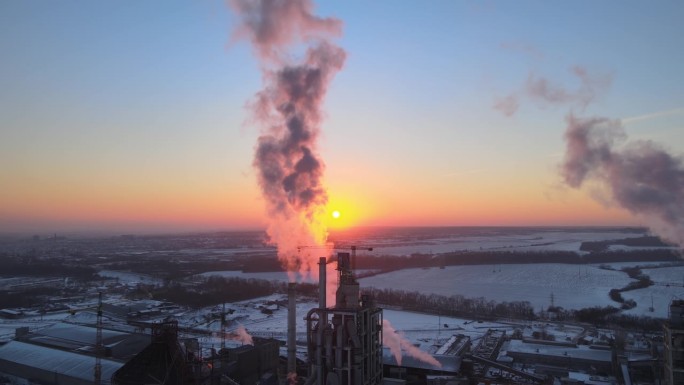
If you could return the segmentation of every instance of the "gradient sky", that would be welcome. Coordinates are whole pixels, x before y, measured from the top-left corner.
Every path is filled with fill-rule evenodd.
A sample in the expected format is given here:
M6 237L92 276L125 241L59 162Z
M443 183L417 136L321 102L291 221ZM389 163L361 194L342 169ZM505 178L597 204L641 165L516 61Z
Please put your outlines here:
M345 33L337 42L349 53L346 65L334 79L325 104L326 117L319 149L325 163L331 210L339 209L343 216L330 225L640 225L640 220L608 202L600 203L594 198L603 196L599 185L572 191L563 185L557 169L564 152L563 135L567 113L622 119L629 138L654 140L679 155L684 148L684 2L606 1L547 2L543 1L331 1L317 1L317 14L343 19ZM121 232L262 228L265 222L263 203L251 165L258 129L246 123L250 115L245 105L262 86L259 67L248 44L229 39L235 21L222 1L121 1L115 2L6 0L0 4L0 232L116 231ZM557 89L575 93L582 85L571 69L578 66L599 79L610 79L587 106L574 102L547 103L525 93L528 78L545 79ZM493 106L509 95L517 95L518 110L509 117Z

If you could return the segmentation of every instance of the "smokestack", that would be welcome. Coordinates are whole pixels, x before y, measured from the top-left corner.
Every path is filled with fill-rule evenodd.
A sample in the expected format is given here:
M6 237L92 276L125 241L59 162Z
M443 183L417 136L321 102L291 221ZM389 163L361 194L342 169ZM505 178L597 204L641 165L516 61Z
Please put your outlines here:
M288 357L288 374L296 374L296 283L290 282L288 285L288 337L287 341Z
M326 297L327 293L326 290L327 284L326 269L326 257L320 257L319 262L319 308L325 309L327 305L326 302Z

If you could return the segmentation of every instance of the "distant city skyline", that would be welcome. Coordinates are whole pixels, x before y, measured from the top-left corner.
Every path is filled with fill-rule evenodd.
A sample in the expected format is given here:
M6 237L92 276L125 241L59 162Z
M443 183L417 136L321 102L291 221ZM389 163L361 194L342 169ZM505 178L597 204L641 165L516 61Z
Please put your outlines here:
M650 140L678 156L684 152L683 2L657 2L464 2L316 1L316 14L338 18L344 23L342 36L335 41L347 51L347 62L332 81L325 102L319 152L325 164L330 227L361 226L642 226L644 221L619 207L601 184L593 180L577 189L569 188L559 173L566 151L564 136L568 117L619 119L629 140ZM251 163L259 130L251 124L247 105L262 88L262 74L248 44L230 39L236 20L222 1L48 2L30 0L0 2L0 185L0 233L143 232L263 229L267 216Z

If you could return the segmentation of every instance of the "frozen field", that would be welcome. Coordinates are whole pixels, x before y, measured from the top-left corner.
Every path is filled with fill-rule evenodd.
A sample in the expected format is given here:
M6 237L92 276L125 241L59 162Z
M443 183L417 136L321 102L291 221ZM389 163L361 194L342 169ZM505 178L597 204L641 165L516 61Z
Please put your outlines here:
M512 264L504 265L449 266L444 269L433 268L427 269L407 269L361 279L360 285L446 295L460 295L470 298L481 297L499 302L529 301L536 310L549 307L552 292L555 305L568 309L576 309L593 306L616 305L608 296L609 289L623 287L633 280L622 272L601 269L595 266L559 264Z

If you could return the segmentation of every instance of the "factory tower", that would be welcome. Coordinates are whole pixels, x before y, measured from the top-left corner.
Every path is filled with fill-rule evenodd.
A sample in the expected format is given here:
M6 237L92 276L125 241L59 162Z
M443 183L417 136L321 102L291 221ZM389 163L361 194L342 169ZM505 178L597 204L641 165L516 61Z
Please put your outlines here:
M306 317L307 323L307 338L310 375L308 383L320 385L367 385L380 384L382 380L382 309L376 307L368 296L360 296L359 285L355 278L351 263L352 259L349 252L340 252L337 256L337 268L339 279L339 284L336 294L336 304L332 307L326 307L326 258L320 258L319 307L309 311Z

